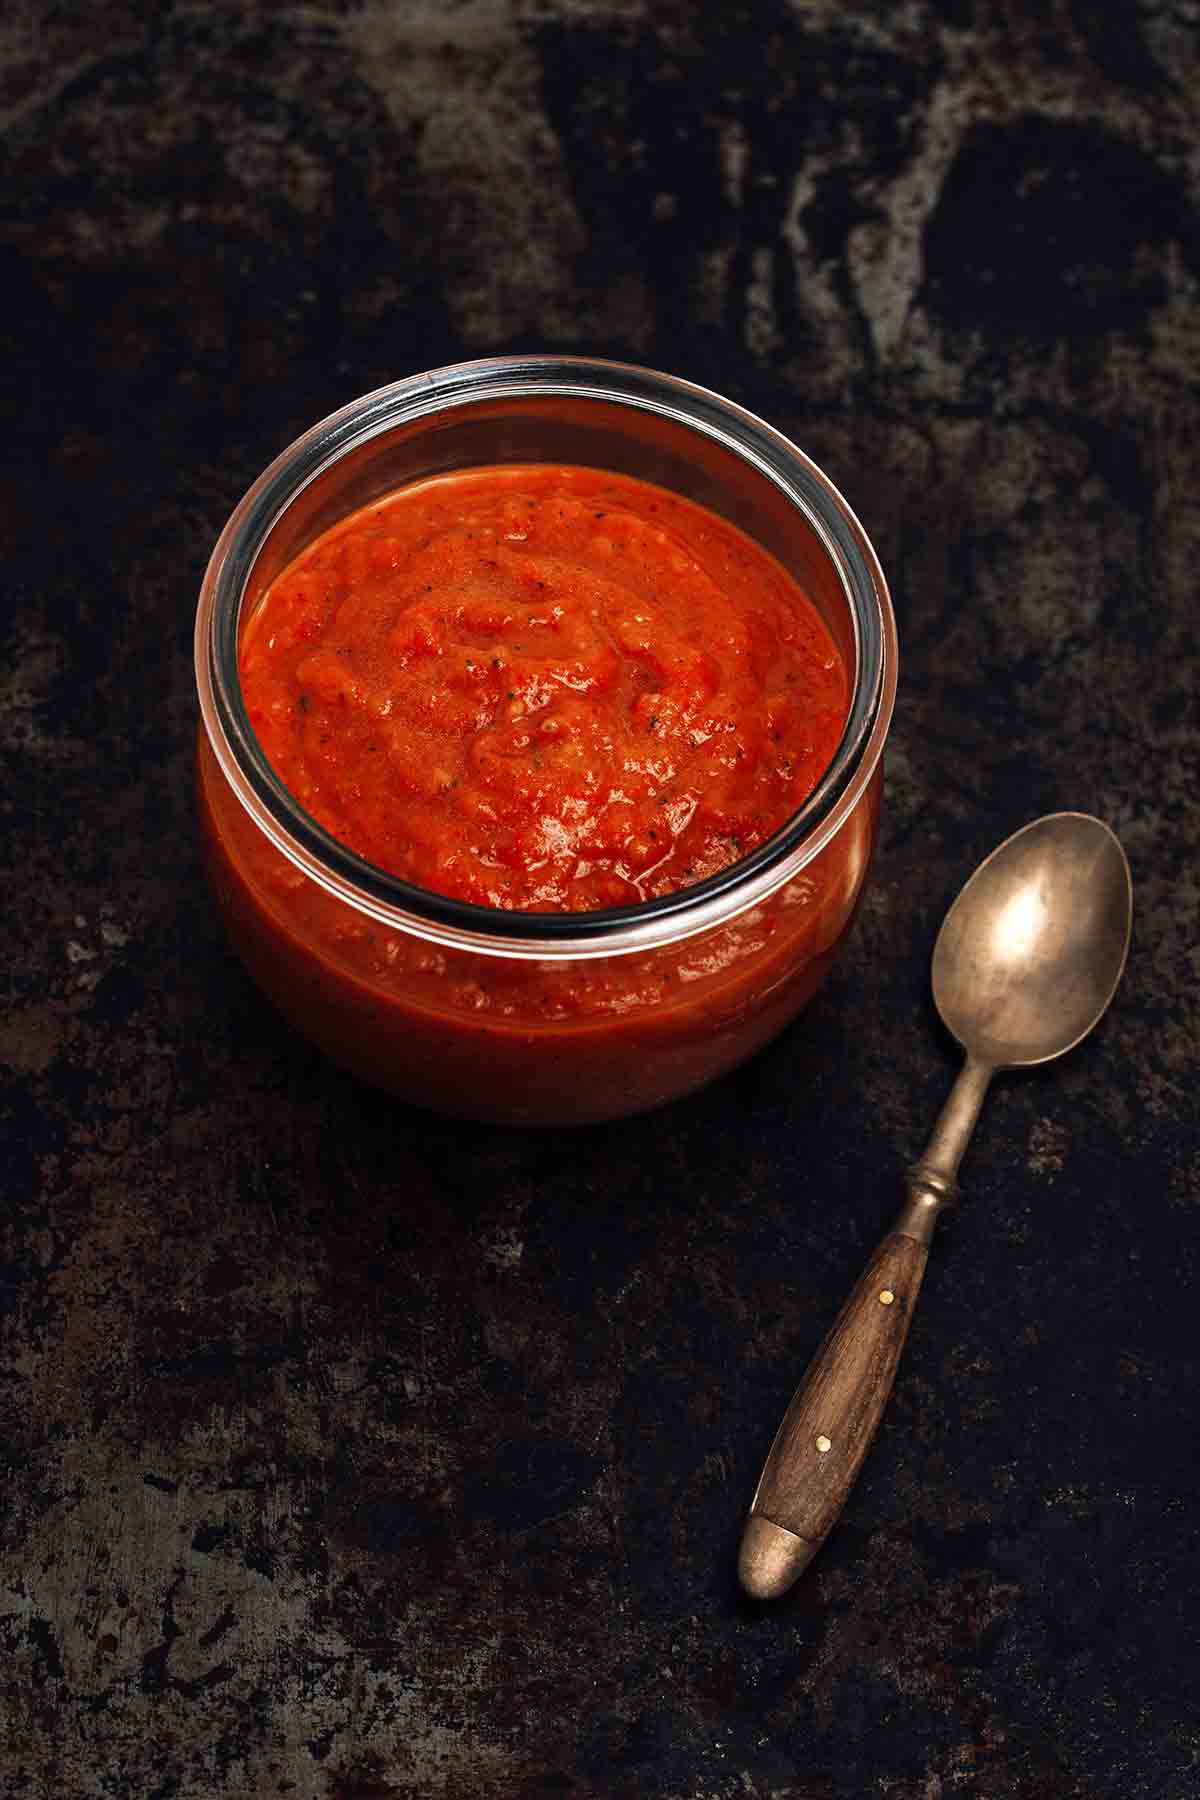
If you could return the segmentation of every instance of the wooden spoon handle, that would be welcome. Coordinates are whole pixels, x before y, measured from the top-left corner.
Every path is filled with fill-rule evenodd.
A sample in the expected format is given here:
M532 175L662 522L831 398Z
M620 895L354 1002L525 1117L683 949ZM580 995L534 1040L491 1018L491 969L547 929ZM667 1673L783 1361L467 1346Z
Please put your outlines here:
M764 1466L743 1535L738 1571L745 1590L756 1598L772 1598L785 1591L813 1557L834 1524L859 1473L889 1396L927 1261L928 1243L894 1229L881 1241L843 1307L791 1401Z

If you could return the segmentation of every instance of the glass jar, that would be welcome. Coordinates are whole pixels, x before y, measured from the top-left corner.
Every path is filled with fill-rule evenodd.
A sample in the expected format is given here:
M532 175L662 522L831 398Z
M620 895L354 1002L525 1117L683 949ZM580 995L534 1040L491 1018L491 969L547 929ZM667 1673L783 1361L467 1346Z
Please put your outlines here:
M572 1123L614 1118L657 1107L712 1080L756 1051L796 1015L827 972L860 900L876 837L884 746L893 707L897 660L894 618L882 572L862 527L823 472L772 427L711 392L657 372L581 358L531 356L485 359L408 378L361 398L318 424L283 453L248 491L221 534L203 580L194 639L199 702L198 797L206 861L218 906L234 946L263 990L298 1029L359 1076L440 1111L511 1123ZM412 481L482 466L545 462L586 465L655 482L724 516L766 548L795 576L826 621L852 678L848 719L834 759L802 808L773 836L717 875L658 899L603 912L544 914L483 908L417 888L365 862L325 831L280 784L250 728L237 679L240 631L276 575L314 539L346 515Z

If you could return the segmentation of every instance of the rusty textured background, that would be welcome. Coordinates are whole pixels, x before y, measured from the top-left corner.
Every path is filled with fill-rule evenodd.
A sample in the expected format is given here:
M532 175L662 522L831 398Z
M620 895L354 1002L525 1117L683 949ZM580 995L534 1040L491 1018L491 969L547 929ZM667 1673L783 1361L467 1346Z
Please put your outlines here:
M1200 56L1193 0L919 0L887 10L863 0L473 0L12 4L0 22L3 604L0 613L3 1144L0 1150L0 1789L17 1797L663 1796L663 1800L1189 1800L1200 1792L1196 1053ZM655 1118L570 1135L449 1126L391 1103L331 1069L276 1021L225 950L201 882L192 825L190 628L200 570L225 515L267 459L321 413L385 380L465 354L538 346L612 353L708 382L783 423L838 479L874 536L894 585L905 659L881 856L851 950L811 1013L744 1072ZM926 959L941 911L977 858L1026 818L1062 805L1098 811L1122 833L1138 882L1136 946L1119 1004L1097 1037L1055 1072L1000 1083L967 1164L967 1201L937 1249L893 1408L843 1524L800 1590L773 1611L740 1601L732 1573L741 1512L784 1399L886 1217L954 1066L927 1003Z

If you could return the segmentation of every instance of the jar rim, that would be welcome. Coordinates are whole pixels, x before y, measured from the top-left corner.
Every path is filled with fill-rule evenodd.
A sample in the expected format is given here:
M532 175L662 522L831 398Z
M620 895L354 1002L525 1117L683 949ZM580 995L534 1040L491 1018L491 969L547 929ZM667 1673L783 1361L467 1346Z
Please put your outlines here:
M733 919L800 874L848 818L878 765L894 707L897 665L895 621L883 572L864 529L838 489L808 456L768 422L710 390L657 370L587 357L528 355L477 359L408 377L363 395L311 427L274 460L238 503L217 541L202 581L195 628L195 671L203 726L222 772L243 808L276 849L317 883L366 917L439 944L486 954L560 960L612 955L678 942ZM717 874L661 897L589 912L538 912L491 908L423 889L362 859L319 824L286 789L265 756L247 716L236 669L242 603L257 558L273 529L302 492L343 457L400 424L486 402L564 396L644 410L715 441L782 492L817 535L848 600L857 660L847 720L834 757L804 804L767 839Z

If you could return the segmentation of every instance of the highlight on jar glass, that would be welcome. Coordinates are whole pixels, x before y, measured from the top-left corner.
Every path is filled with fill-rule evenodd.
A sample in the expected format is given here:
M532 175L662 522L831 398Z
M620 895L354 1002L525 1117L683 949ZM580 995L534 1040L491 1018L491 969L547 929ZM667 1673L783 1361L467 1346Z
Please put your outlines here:
M578 1124L648 1111L713 1080L759 1049L797 1014L826 974L855 914L871 862L897 667L895 624L884 578L864 530L822 471L774 428L711 392L657 372L582 358L528 356L465 363L398 382L337 411L288 448L251 488L224 528L204 577L196 623L199 809L207 870L230 939L256 981L295 1027L358 1076L435 1110L514 1124Z

